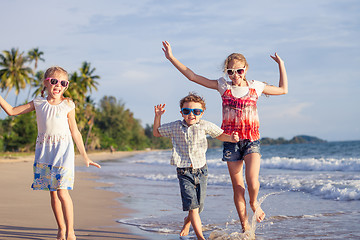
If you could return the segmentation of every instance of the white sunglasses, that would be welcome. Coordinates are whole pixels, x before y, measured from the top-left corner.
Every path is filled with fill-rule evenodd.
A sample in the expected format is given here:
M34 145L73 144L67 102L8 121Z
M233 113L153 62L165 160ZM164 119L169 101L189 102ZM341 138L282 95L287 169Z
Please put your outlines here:
M234 69L226 69L226 73L230 76L234 75L235 73L235 72L239 75L243 74L245 72L246 68L245 66L244 68Z

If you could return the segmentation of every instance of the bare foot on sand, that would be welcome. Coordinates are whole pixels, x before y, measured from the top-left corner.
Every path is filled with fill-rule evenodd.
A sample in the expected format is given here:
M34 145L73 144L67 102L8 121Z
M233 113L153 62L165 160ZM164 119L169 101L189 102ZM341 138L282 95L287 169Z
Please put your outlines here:
M66 239L69 240L76 240L76 238L75 233L71 233L70 235L69 233Z
M259 204L256 202L255 204L251 205L252 211L253 209L254 214L256 214L256 219L258 222L262 222L260 221L264 220L266 214L264 212L261 208Z
M248 221L247 219L246 221L241 223L242 227L243 233L247 232L251 230L251 226Z
M67 231L63 230L60 230L59 228L58 233L56 239L57 240L66 240L65 233Z
M187 236L189 233L190 228L191 224L191 223L188 219L188 217L185 217L184 220L184 224L182 229L180 233L180 236Z

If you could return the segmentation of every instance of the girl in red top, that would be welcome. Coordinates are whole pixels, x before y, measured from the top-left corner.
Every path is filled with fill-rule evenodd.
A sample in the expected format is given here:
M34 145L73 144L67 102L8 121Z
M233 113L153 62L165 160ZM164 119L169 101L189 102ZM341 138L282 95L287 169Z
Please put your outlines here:
M244 232L250 229L246 208L245 195L245 186L243 176L243 165L245 162L245 176L249 194L250 205L256 216L258 222L261 222L265 217L265 213L260 207L257 199L260 185L258 178L260 169L260 146L259 121L256 104L259 96L263 93L267 95L280 95L288 93L288 85L287 76L283 60L276 54L270 57L278 64L280 74L279 87L271 86L258 81L250 81L245 78L248 68L248 64L244 56L238 53L234 53L228 56L224 63L224 72L231 81L226 81L223 77L217 80L211 80L207 78L196 74L180 62L173 56L170 44L166 40L163 44L163 50L167 59L189 80L208 88L217 90L221 94L223 110L223 117L222 128L226 134L230 134L234 131L238 132L240 139L239 143L224 142L223 159L227 164L232 183L234 195L234 201L242 226Z

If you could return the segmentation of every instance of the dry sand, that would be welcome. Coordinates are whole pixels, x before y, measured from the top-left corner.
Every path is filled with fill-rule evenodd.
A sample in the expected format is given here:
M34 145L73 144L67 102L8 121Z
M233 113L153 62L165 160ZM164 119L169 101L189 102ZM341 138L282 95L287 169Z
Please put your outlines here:
M30 188L33 178L33 156L14 159L0 159L0 239L10 240L17 239L25 240L32 239L40 240L56 239L57 229L56 223L51 209L49 192L45 191L35 191ZM132 211L122 207L116 199L122 195L96 188L105 185L101 183L95 182L96 176L93 174L81 172L76 172L74 190L70 191L74 203L75 225L76 234L78 240L122 239L145 239L144 237L134 234L124 226L114 221L124 217ZM138 153L136 152L116 152L114 153L98 153L88 154L93 161L99 161L122 158ZM76 157L76 165L83 165L81 157Z

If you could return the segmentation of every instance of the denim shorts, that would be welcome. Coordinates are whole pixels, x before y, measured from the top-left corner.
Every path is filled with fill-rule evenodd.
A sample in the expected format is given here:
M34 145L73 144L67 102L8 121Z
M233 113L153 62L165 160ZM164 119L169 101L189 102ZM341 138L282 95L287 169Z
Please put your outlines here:
M183 211L187 211L199 208L199 213L203 211L204 206L204 202L206 195L207 182L208 174L208 168L206 164L204 167L196 169L190 168L177 168L177 176L179 180L180 189L182 201Z
M243 160L246 155L252 153L259 153L260 155L260 141L258 140L254 141L246 140L242 140L236 143L228 142L224 142L223 145L223 156L222 160L231 162Z

